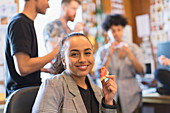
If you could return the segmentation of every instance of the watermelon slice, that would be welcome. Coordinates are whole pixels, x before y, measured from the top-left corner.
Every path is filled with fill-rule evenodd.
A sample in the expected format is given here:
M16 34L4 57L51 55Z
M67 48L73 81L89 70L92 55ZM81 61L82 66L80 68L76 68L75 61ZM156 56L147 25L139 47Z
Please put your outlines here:
M110 74L109 73L105 67L102 67L101 69L100 78L101 82L102 81L106 79L106 75Z

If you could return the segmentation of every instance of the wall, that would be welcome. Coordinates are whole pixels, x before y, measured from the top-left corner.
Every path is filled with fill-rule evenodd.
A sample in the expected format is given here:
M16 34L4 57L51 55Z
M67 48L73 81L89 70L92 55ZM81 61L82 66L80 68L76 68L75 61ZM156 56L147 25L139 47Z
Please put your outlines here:
M150 12L150 0L127 0L125 1L130 1L131 6L131 10L127 11L127 12L131 17L130 16L129 20L132 26L133 34L133 42L139 45L140 45L141 41L142 43L142 38L139 38L137 35L136 20L135 21L136 17L136 16L144 14L149 14Z
M125 12L125 16L128 20L129 25L133 26L132 27L133 35L133 42L139 45L140 45L141 41L142 43L142 38L139 38L137 35L136 20L135 21L136 16L144 14L149 14L150 12L150 0L123 0L124 4ZM105 2L107 1L103 0L103 3L105 7L104 8L104 12L108 14L111 13L110 9L111 10L110 4L111 2L109 1Z

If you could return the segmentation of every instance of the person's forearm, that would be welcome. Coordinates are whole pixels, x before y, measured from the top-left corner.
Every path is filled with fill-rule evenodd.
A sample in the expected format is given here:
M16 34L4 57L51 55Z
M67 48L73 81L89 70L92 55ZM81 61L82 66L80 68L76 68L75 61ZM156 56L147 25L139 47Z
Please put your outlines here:
M42 68L48 63L52 61L52 60L56 58L57 54L53 52L50 53L42 57L32 58L31 57L27 65L28 73L25 73L26 75L30 73L34 72L41 69Z
M47 55L42 57L38 57L32 58L28 57L28 55L26 56L22 55L21 57L21 55L17 58L19 59L21 59L17 61L18 63L18 67L19 67L18 71L21 76L25 76L29 74L39 70L44 67L47 63L51 61L55 58L56 58L57 54L55 51L50 52L52 53L47 54Z
M133 65L138 73L142 73L143 69L142 64L137 60L135 56L131 53L129 56L129 58L132 62Z

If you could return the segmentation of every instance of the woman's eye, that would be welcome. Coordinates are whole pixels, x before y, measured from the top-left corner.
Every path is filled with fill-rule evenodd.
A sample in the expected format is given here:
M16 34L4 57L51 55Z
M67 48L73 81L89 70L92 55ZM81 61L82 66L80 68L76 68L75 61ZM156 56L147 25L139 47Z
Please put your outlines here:
M91 52L87 52L84 54L88 55L91 55Z
M77 56L78 56L78 53L72 53L71 56L74 56L72 57Z

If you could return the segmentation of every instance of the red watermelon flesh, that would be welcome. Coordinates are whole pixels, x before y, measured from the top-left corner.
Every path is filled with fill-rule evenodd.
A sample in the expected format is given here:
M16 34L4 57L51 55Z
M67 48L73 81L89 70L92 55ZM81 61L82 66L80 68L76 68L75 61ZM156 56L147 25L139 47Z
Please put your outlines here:
M103 67L102 66L100 75L100 79L102 82L105 78L106 80L106 75L110 74L109 73L105 67Z

